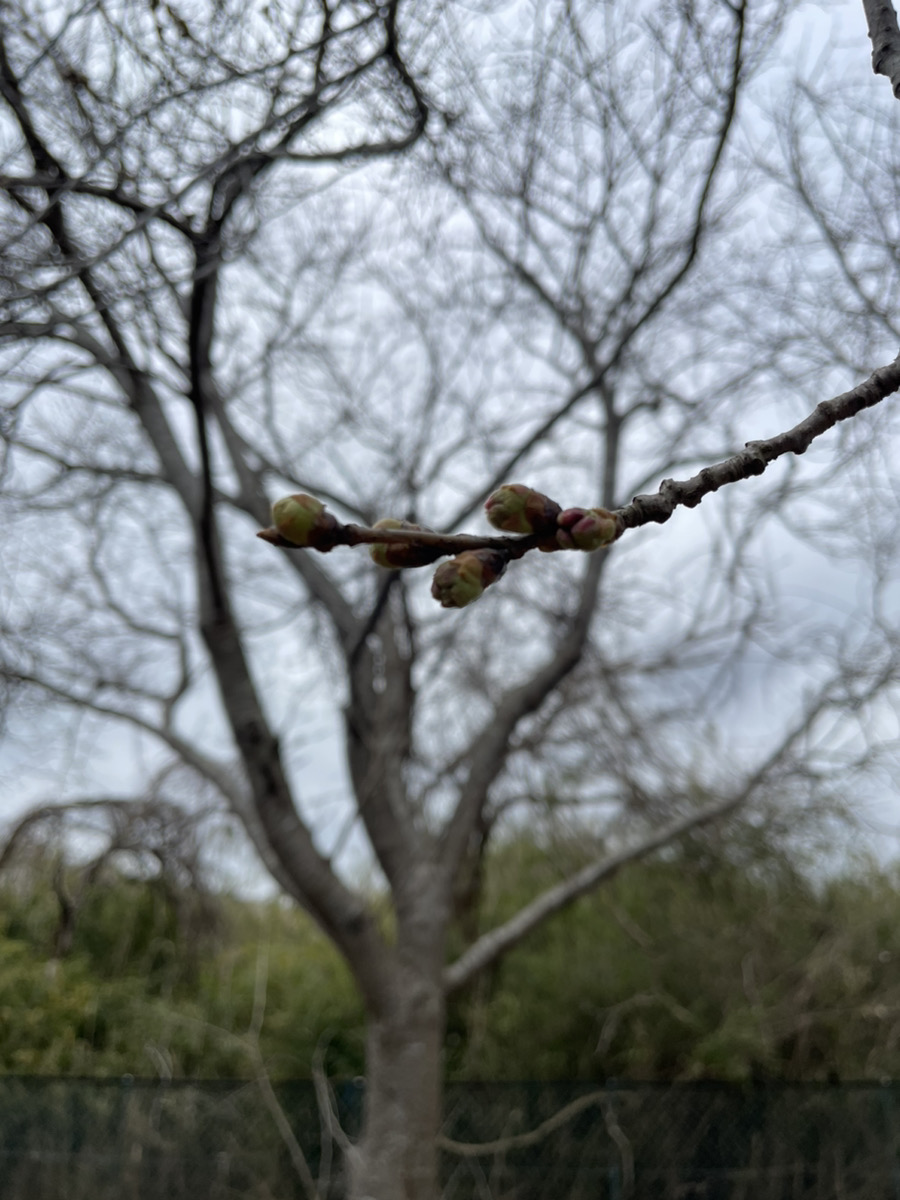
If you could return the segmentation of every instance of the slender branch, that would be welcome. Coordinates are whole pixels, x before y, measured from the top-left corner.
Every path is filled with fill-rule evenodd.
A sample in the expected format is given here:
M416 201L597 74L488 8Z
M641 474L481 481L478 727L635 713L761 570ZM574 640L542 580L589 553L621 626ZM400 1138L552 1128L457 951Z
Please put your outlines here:
M178 736L174 731L151 721L134 712L125 711L93 699L89 694L69 690L37 676L23 671L6 671L7 680L37 687L50 696L78 709L87 709L98 714L122 720L158 739L172 750L179 759L215 786L230 803L237 803L240 790L235 780L230 764L209 757L192 744Z
M545 920L613 876L622 868L673 842L687 833L726 816L745 805L801 738L807 735L820 715L831 705L847 708L847 697L843 690L835 691L839 678L825 683L794 726L787 730L779 743L749 777L740 792L674 820L631 847L627 847L618 853L590 863L568 879L540 894L505 923L482 936L444 971L445 993L456 990L508 951ZM892 663L885 666L881 679L889 679L894 669Z
M158 219L168 224L184 236L191 237L190 225L165 209L164 204L148 205L124 192L121 188L104 187L80 178L68 176L61 178L60 173L35 173L28 175L18 175L0 174L0 190L9 191L22 188L40 188L47 193L47 208L57 205L66 193L89 196L106 200L141 217L146 224L148 219ZM45 213L39 213L37 219L42 220Z
M623 529L666 522L678 506L693 508L705 497L727 484L762 474L771 462L787 453L802 455L814 440L838 424L877 404L900 389L900 354L893 362L874 371L870 377L851 390L818 404L812 413L794 427L769 439L747 442L744 450L721 462L705 468L692 478L682 481L664 480L656 494L636 496L631 504L617 510L615 514Z
M539 1143L581 1113L593 1107L605 1105L609 1100L609 1092L605 1089L590 1092L571 1101L533 1129L525 1132L482 1143L462 1143L439 1134L437 1145L439 1149L459 1157L472 1158L492 1156L530 1147Z
M318 1042L312 1061L311 1069L323 1130L339 1147L344 1154L349 1154L352 1150L352 1143L341 1125L334 1107L333 1098L324 1065L327 1040L324 1036Z
M679 506L695 508L704 497L731 483L763 474L769 464L785 454L803 455L815 439L838 424L879 403L900 389L900 358L900 353L892 362L875 370L869 378L848 391L818 404L811 414L795 426L770 438L746 442L745 449L722 461L704 468L696 475L686 480L664 480L656 493L636 496L630 504L611 511L619 527L619 533L651 523L665 523ZM327 551L336 546L380 543L413 545L433 549L433 559L474 549L494 549L514 560L539 547L548 548L546 535L533 534L520 537L500 537L491 535L443 534L431 530L375 529L350 524L337 527L326 543L315 548ZM272 529L266 529L257 534L263 539L283 548L298 549Z
M894 96L900 99L900 29L896 13L892 3L875 0L862 0L867 20L868 34L873 46L872 61L873 72L887 77L891 84Z
M254 986L253 1007L250 1024L246 1037L238 1040L245 1048L253 1064L256 1081L268 1110L287 1150L293 1166L300 1180L308 1200L319 1200L320 1192L291 1124L275 1092L262 1054L260 1039L266 1009L269 963L268 944L260 943L258 947Z
M381 529L352 524L338 526L328 538L314 548L327 552L337 546L348 546L380 544L407 545L433 549L433 555L422 555L421 566L449 554L457 554L467 550L488 548L500 551L511 560L517 559L546 540L546 536L532 535L517 537L490 535L446 534L431 530ZM296 550L298 546L282 536L273 527L258 532L257 536L274 545L287 549Z
M641 841L615 854L589 864L570 878L544 892L504 924L482 936L444 971L444 985L448 993L459 989L479 972L498 959L546 919L597 887L602 882L612 877L625 866L640 859L669 844L685 834L727 815L741 805L746 797L746 791L672 821Z

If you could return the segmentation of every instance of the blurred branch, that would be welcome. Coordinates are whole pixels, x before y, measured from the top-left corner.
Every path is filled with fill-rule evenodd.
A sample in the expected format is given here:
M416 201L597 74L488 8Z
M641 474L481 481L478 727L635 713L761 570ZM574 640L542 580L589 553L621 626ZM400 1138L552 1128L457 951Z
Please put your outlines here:
M483 935L444 971L444 985L448 993L458 989L517 944L544 921L613 876L625 866L642 858L702 826L721 819L745 805L778 766L784 762L797 742L808 733L821 714L830 707L844 708L847 704L848 681L841 674L826 682L809 702L803 715L746 781L741 789L725 799L693 811L666 824L632 846L588 864L569 878L543 892L503 924ZM896 673L891 660L865 694L875 694L880 686Z
M256 1081L265 1104L285 1146L308 1200L320 1200L320 1192L294 1131L272 1085L261 1051L260 1036L265 1014L269 962L267 944L259 943L254 983L253 1009L250 1023L246 1037L237 1039L247 1052L253 1064Z
M170 729L153 722L135 712L128 712L97 700L91 696L72 691L32 674L20 671L7 670L4 676L11 681L33 686L41 690L51 697L77 709L83 709L126 722L158 739L170 748L184 764L214 785L229 802L237 803L240 790L230 764L213 759ZM164 698L158 697L159 703L165 703Z
M543 893L504 924L482 936L445 970L444 981L447 993L453 992L466 984L479 972L498 959L546 919L597 887L627 865L649 855L697 828L724 817L741 805L746 798L745 791L672 821L638 843L618 853L589 864L570 878Z
M436 1141L439 1149L459 1157L472 1158L499 1155L537 1145L554 1132L583 1112L591 1108L606 1105L609 1101L609 1093L605 1089L591 1092L577 1098L563 1107L532 1130L483 1143L462 1143L440 1135Z

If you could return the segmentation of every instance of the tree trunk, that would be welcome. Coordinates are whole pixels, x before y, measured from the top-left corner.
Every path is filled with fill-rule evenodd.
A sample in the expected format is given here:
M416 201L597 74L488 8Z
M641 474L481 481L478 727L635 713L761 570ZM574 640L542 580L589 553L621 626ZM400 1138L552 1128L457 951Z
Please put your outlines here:
M349 1200L436 1200L439 1194L436 1141L441 1122L442 1054L445 1025L445 1004L439 973L433 970L430 976L408 964L397 974L388 1010L369 1018L366 1054L366 1082L362 1136L351 1157Z

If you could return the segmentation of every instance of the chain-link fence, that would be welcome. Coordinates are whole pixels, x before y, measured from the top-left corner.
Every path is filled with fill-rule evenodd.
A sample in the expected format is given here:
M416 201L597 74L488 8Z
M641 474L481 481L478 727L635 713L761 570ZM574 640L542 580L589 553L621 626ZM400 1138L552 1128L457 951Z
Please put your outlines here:
M454 1084L447 1088L443 1152L443 1181L446 1200L683 1200L900 1200L900 1085L769 1086L675 1085L491 1084ZM279 1132L272 1105L255 1083L68 1080L0 1077L0 1200L291 1200L304 1194L284 1133ZM275 1084L276 1098L315 1176L322 1173L322 1195L335 1200L342 1196L340 1165L326 1119L323 1123L312 1083ZM358 1125L363 1090L357 1082L335 1084L335 1105L342 1124L352 1134Z

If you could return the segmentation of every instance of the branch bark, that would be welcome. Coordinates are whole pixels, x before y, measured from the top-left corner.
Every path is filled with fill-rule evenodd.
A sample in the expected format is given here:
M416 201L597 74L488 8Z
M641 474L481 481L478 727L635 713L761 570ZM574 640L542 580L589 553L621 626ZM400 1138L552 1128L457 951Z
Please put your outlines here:
M727 484L763 473L771 462L787 453L802 455L814 440L837 424L880 402L900 389L900 355L892 362L874 371L870 377L852 389L833 398L819 403L811 414L791 429L767 439L748 442L744 450L721 462L705 468L692 478L682 481L664 480L656 494L636 496L631 504L617 510L615 514L624 528L635 528L648 523L665 523L679 506L695 507L707 496Z
M873 45L872 60L873 73L881 74L889 79L895 97L900 99L900 29L896 13L892 3L878 0L862 0L868 27L868 35Z

